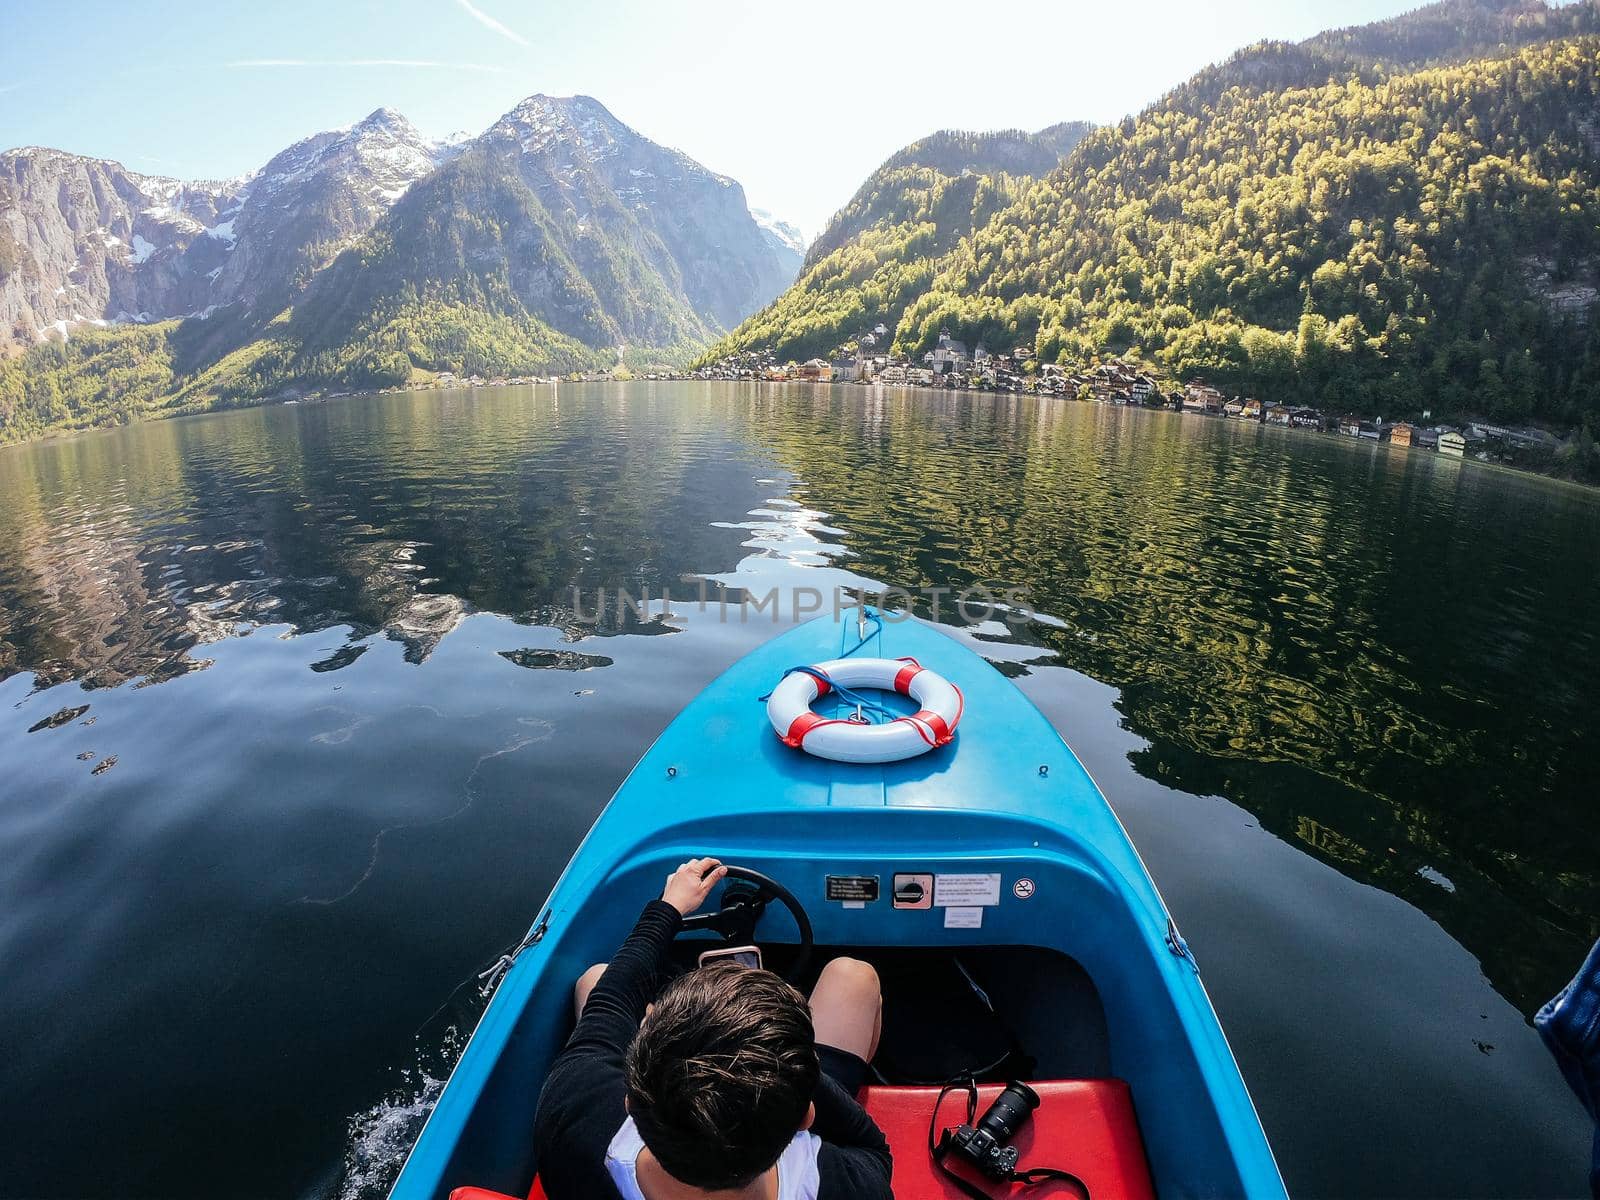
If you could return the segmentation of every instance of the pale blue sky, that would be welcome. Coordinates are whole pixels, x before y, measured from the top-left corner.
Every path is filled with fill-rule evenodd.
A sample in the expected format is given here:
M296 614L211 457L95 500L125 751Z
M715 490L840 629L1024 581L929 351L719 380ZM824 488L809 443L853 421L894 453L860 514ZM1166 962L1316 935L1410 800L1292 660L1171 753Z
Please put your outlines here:
M116 159L137 170L189 178L230 176L253 169L300 136L353 122L382 104L399 109L425 133L478 132L527 94L592 94L639 131L742 181L751 200L815 233L876 165L905 143L938 128L1040 127L1064 119L1111 120L1138 109L1205 64L1261 37L1300 39L1324 28L1368 21L1416 7L1416 0L1120 0L1116 3L921 0L905 3L823 0L789 4L728 0L276 0L214 6L189 0L97 0L69 5L0 0L0 148L34 143Z

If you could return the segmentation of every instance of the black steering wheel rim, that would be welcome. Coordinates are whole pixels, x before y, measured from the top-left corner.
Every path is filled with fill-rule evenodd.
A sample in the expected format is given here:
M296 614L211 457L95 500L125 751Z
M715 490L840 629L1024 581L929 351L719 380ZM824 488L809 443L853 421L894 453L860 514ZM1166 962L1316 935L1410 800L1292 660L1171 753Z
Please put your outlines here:
M744 867L726 864L726 880L736 880L753 886L758 910L748 921L750 937L753 941L754 927L761 918L769 901L776 900L785 907L794 921L799 935L798 953L783 975L791 984L800 978L811 957L814 941L813 930L808 915L798 900L787 887L763 873ZM735 930L746 923L746 913L735 913L730 917L730 910L725 907L715 912L693 914L683 919L681 931L711 930L719 934L730 944L741 934Z

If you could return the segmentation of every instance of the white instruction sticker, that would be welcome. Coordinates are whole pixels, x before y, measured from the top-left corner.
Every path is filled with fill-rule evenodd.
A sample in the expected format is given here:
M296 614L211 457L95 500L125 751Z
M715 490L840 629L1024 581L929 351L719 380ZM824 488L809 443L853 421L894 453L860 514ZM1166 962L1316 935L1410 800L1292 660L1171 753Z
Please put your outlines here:
M997 873L974 873L970 874L939 874L935 876L934 905L938 907L955 906L990 906L1000 904L1001 875Z
M944 927L951 929L957 928L970 929L982 928L983 907L947 906L944 910Z

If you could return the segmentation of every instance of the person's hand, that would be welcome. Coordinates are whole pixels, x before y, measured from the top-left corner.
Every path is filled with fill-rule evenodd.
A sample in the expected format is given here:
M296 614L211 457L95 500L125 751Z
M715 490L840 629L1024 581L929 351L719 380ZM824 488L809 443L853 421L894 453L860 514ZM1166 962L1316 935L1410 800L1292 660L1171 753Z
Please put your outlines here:
M699 908L716 884L726 876L728 869L713 858L706 857L685 862L669 876L661 899L675 908L685 917Z

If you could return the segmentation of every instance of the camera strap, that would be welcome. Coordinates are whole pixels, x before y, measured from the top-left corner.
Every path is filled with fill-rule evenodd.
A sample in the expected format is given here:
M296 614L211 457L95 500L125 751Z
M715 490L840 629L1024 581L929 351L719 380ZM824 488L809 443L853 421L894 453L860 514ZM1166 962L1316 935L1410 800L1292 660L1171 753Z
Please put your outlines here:
M952 1171L945 1161L952 1147L952 1135L949 1127L939 1130L939 1114L946 1096L960 1086L966 1090L966 1126L973 1126L977 1115L978 1087L974 1076L969 1075L959 1076L943 1085L936 1100L929 1127L929 1152L939 1170L971 1200L994 1200L991 1196L975 1184ZM1039 1167L1012 1171L1007 1180L1029 1187L1052 1181L1063 1181L1071 1184L1085 1200L1089 1200L1090 1192L1082 1180L1070 1172L1058 1168Z

